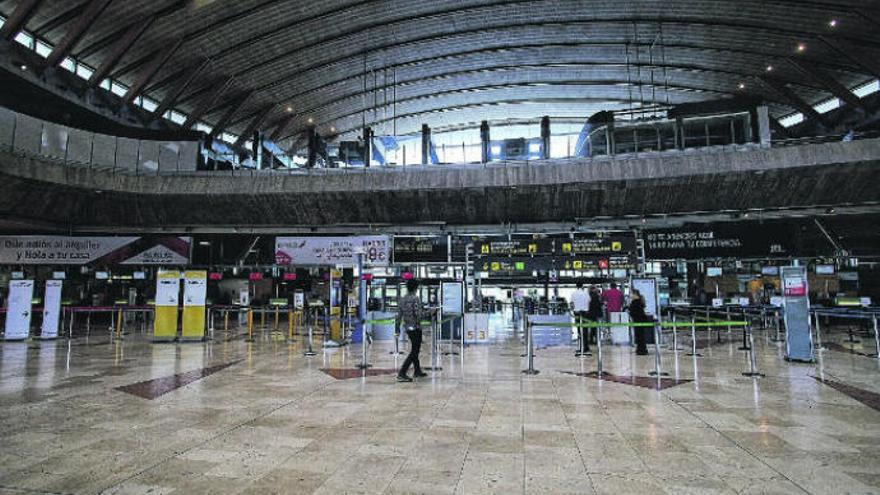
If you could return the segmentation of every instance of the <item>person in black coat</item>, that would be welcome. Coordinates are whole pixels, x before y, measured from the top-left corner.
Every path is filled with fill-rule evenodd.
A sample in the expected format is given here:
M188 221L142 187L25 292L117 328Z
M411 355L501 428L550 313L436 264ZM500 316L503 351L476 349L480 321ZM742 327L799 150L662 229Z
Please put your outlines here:
M594 323L600 322L602 318L602 302L600 293L595 287L591 287L589 292L590 300L589 298L588 310L586 315L586 319ZM588 328L586 334L587 341L592 341L594 336L601 335L598 331L600 329Z
M645 309L645 302L639 290L633 289L630 304L628 309L630 317L630 321L634 323L646 323L654 321L651 317L646 314ZM650 327L633 327L636 344L636 355L648 355L647 344L647 332L651 331Z

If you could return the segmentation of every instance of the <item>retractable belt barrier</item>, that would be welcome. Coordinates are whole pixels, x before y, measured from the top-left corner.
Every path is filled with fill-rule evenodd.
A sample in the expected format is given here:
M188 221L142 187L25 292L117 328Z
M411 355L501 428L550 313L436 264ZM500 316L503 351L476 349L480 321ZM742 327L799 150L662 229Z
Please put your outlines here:
M122 338L123 334L123 317L124 313L137 313L152 314L156 309L152 306L136 306L117 305L113 306L72 306L62 307L62 320L69 317L68 326L68 338L74 338L74 325L77 313L85 313L87 317L86 326L86 332L90 335L91 319L91 315L98 313L106 313L110 315L111 319L111 324L109 328L111 337ZM61 326L63 327L66 322L62 321Z
M880 318L880 307L876 310L870 309L816 308L811 310L813 317L817 335L817 349L825 349L822 345L821 336L820 315L829 318L854 319L870 321L874 333L875 349L875 353L869 356L880 359L880 328L878 328L878 318ZM851 327L849 330L849 343L858 343L854 339Z
M655 370L649 374L657 377L658 382L663 375L660 353L660 331L667 328L675 330L684 327L690 328L692 332L693 352L694 359L699 356L696 352L696 328L743 327L748 335L749 342L748 346L750 367L749 371L743 372L743 376L756 377L764 376L757 369L756 357L754 350L754 341L750 322L732 320L712 322L648 322L608 323L604 322L562 323L533 323L526 319L526 345L527 369L523 373L534 375L540 372L534 368L534 352L533 327L572 328L597 328L600 333L597 339L598 348L597 361L597 373L600 378L603 372L601 333L603 329L613 327L648 328L653 328L655 335L654 344Z

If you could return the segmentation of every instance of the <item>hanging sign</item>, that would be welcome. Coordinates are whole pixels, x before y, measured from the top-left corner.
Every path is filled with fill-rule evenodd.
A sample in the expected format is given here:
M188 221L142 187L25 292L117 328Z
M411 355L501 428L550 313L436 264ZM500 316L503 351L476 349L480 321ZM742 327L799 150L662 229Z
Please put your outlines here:
M724 223L689 226L678 228L645 231L645 254L648 259L681 259L767 257L783 257L790 253L789 243L792 237L784 226L753 223Z
M23 340L28 338L31 320L32 310L32 303L34 284L34 280L14 280L9 282L9 291L5 330L5 340Z
M378 236L322 237L276 237L276 264L281 265L341 266L350 267L356 266L359 251L364 253L364 264L368 266L387 266L391 258L391 240L389 236Z
M395 236L393 247L393 259L394 263L424 263L435 262L444 263L448 262L449 254L448 236Z
M43 318L41 330L41 339L50 339L57 338L59 329L61 310L62 280L48 280L45 284L45 291L43 313Z

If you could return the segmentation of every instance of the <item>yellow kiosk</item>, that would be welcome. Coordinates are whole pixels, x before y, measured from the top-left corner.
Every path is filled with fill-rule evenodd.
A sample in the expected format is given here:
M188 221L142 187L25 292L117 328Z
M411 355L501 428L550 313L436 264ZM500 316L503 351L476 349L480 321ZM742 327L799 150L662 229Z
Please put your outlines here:
M153 341L172 341L176 339L177 331L178 312L180 283L180 271L158 271L156 283L157 283L155 303L155 313Z
M207 271L186 271L184 274L184 299L183 310L181 340L199 341L204 340L205 336L207 280Z

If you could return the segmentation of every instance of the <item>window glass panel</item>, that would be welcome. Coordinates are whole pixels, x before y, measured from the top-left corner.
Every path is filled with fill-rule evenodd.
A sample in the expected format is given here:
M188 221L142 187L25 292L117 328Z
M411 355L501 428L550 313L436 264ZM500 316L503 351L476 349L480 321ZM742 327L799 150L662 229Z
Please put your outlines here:
M76 67L76 75L84 79L89 79L94 72L95 71L81 63L78 63Z
M127 87L115 81L113 81L111 85L111 92L119 96L124 96L126 93L128 89Z
M34 40L31 35L21 30L15 37L15 41L29 48L32 48Z
M106 78L108 79L104 79L100 84L100 87L104 89L109 91L111 88L111 82L109 78Z
M38 40L36 43L35 48L36 53L44 58L46 58L51 53L52 47L46 43Z
M142 102L142 107L149 112L152 112L156 110L158 106L157 102L147 97L143 97Z
M826 113L840 107L840 100L837 98L833 98L826 101L822 102L818 104L814 107L817 112L822 113Z
M858 96L858 97L863 98L869 95L880 91L880 80L875 80L856 88L852 92Z
M804 121L804 116L800 113L797 113L790 115L780 119L780 124L784 127L790 127L798 124Z
M61 67L71 72L74 72L76 67L76 63L72 58L68 57L67 57L61 62Z

